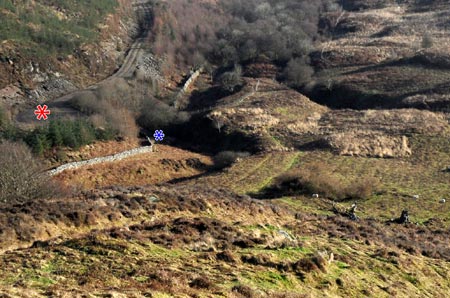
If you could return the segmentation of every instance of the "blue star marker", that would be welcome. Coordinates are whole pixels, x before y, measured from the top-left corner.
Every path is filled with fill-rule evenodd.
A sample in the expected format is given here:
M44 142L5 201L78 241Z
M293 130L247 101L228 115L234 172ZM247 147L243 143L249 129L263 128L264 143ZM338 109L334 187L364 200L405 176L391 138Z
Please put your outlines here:
M163 140L165 136L163 131L161 130L156 130L153 136L155 137L153 138L157 141L161 141Z

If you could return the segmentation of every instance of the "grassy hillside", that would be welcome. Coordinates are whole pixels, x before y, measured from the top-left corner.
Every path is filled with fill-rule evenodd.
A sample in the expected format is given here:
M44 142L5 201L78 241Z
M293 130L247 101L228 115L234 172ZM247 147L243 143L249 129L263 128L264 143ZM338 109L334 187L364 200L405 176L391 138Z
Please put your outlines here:
M32 233L66 231L61 237L48 241L38 241L30 248L17 250L0 255L0 293L17 298L24 293L30 297L77 295L87 294L111 297L341 297L407 297L444 296L449 291L448 260L450 256L445 238L449 236L445 231L438 237L426 228L410 226L390 226L374 220L351 221L339 216L312 215L302 212L294 213L287 208L266 201L258 202L206 184L199 183L194 186L161 185L154 187L112 188L87 192L76 200L55 201L51 204L41 202L25 207L30 215L16 214L16 209L2 209L5 218L0 219L4 236L12 239L16 236L26 238ZM47 223L45 229L33 225L33 218ZM29 224L16 225L17 218L29 219ZM423 243L427 237L434 237L434 243ZM422 251L431 255L422 257ZM97 230L88 232L94 226ZM74 231L81 233L74 237Z
M97 36L99 32L98 26L104 19L107 14L113 12L118 5L117 0L111 0L89 1L85 0L77 1L66 0L62 1L50 1L46 0L36 1L18 1L2 0L0 3L0 16L2 20L2 25L0 29L0 40L4 43L14 44L21 54L30 55L47 56L55 54L64 55L72 52L79 46L84 43L93 41Z
M402 298L447 297L450 292L450 116L448 112L448 54L438 48L448 44L448 5L440 1L404 1L398 6L387 0L347 0L343 11L335 1L247 0L218 1L156 0L151 2L154 26L149 38L154 54L166 58L164 68L169 74L207 62L203 72L178 103L187 109L173 107L175 87L156 93L150 80L138 76L115 79L74 102L83 113L124 112L117 107L133 105L134 114L109 118L110 123L123 124L137 115L143 133L152 136L154 129L163 129L166 136L156 150L117 161L65 170L48 180L31 166L29 171L38 188L53 188L55 196L16 195L17 186L28 190L30 177L15 178L16 164L28 175L24 156L40 164L23 145L7 143L0 175L0 186L8 182L8 199L0 200L0 297L141 297L250 298L397 297ZM89 11L78 2L65 2L57 7L52 1L30 3L56 15L48 29L65 28L55 38L67 39L69 48L95 39L97 25L110 8L98 7ZM56 164L104 156L141 145L137 138L68 147L62 135L82 135L79 128L59 132L54 126L42 130L42 138L49 141L46 164ZM297 91L302 89L318 96L326 105L353 108L335 109L320 104ZM48 53L65 53L56 39L44 49ZM14 39L18 46L23 38L36 45L40 39L28 33ZM1 11L12 18L23 13L13 7ZM409 221L398 218L403 210L409 210ZM23 155L11 154L15 147L24 149ZM40 27L31 21L23 25L35 29ZM429 23L435 25L428 32L422 27ZM12 36L4 45L13 44Z
M125 44L129 42L130 36L128 31L133 25L133 12L131 2L122 0L78 1L50 1L46 0L36 1L20 1L0 0L0 16L2 23L0 30L0 95L7 106L12 105L14 101L24 100L24 96L30 93L36 96L35 92L52 98L73 90L75 86L81 86L95 82L101 78L112 73L117 67ZM21 92L10 94L7 88L19 88Z

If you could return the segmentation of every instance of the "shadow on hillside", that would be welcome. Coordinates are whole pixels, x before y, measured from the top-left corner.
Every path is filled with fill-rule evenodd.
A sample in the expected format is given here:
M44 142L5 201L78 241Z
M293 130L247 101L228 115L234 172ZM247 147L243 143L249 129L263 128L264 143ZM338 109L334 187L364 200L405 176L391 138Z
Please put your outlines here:
M247 135L243 132L237 131L227 131L225 126L220 131L215 127L210 119L206 118L204 114L198 114L193 116L187 123L172 126L167 128L167 135L169 135L175 139L174 145L183 149L206 154L214 155L222 151L243 151L253 153L258 152L257 141L254 137Z
M222 99L232 94L224 91L218 86L214 86L204 90L200 91L196 90L193 91L189 99L189 104L186 109L188 111L194 111L202 109L206 107L212 107L216 105L216 103Z
M220 172L220 170L209 167L206 172L199 174L193 176L187 177L176 178L168 181L165 183L172 184L176 184L184 182L186 182L198 179L200 178L207 177L219 174Z

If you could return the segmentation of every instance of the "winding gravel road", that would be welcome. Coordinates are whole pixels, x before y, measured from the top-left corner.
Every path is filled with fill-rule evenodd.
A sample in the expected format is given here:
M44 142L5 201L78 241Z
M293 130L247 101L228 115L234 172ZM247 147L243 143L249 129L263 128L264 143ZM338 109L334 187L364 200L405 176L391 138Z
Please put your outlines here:
M120 68L113 74L109 77L99 82L84 89L75 91L58 98L48 100L44 103L51 109L51 114L50 118L68 119L76 117L80 115L80 111L73 108L69 103L72 98L76 96L96 89L103 84L115 78L126 78L132 76L135 69L145 51L145 38L140 37L136 39L130 48ZM152 24L152 10L150 5L147 0L137 0L132 3L138 17L140 26L143 31L141 35L145 37ZM37 121L34 112L35 104L27 108L16 116L16 123L23 128L32 128L41 123Z

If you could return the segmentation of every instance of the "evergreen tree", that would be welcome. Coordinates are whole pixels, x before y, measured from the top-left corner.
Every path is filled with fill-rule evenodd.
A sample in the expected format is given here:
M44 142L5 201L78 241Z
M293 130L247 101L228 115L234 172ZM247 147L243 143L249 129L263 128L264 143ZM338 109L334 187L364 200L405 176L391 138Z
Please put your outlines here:
M62 132L63 145L70 147L75 149L79 147L79 143L77 138L75 134L75 130L73 122L65 122L62 127L62 129L61 134Z
M41 135L37 134L36 134L31 138L31 142L29 145L31 146L33 153L37 155L42 156L45 150L45 147L44 142Z
M49 128L49 138L51 142L52 146L62 146L63 144L63 139L61 131L61 126L62 126L60 121L54 121L56 122L51 122Z
M95 132L93 128L89 123L85 121L79 120L74 124L75 131L74 131L78 140L78 143L81 147L81 145L85 145L91 143L95 140Z

